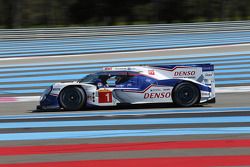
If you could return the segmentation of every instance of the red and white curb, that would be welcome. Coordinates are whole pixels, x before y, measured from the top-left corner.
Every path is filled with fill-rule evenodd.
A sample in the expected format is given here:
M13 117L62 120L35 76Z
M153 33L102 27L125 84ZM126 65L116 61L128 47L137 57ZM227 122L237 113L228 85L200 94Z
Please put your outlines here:
M0 97L0 103L4 103L17 102L29 102L36 101L38 102L40 98L40 96L21 96L17 97Z
M9 96L11 97L0 97L0 103L4 103L17 102L38 102L40 98L40 96L23 96L13 97ZM216 89L216 93L237 93L246 92L250 92L250 86L240 86L236 87L217 87Z

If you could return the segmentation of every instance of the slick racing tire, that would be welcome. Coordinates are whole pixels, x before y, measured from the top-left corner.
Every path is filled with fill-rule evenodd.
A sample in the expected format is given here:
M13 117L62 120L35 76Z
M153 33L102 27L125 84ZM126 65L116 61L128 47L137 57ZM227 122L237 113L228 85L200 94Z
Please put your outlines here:
M193 106L199 102L200 98L200 92L198 88L193 84L188 82L183 82L179 84L174 88L172 95L173 102L177 105L183 107L188 107Z
M78 110L82 109L85 105L86 101L86 95L85 91L81 88L77 87L67 87L63 89L59 96L59 101L62 108L66 110Z

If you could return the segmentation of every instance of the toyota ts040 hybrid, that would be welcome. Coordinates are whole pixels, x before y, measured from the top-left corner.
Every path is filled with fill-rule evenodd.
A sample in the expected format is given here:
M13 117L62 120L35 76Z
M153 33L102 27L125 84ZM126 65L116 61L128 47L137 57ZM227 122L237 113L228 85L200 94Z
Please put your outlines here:
M179 106L187 107L197 105L195 104L210 103L215 103L215 92L214 69L213 65L209 64L193 64L191 65L172 65L150 66L113 67L106 67L101 71L88 75L77 81L65 83L56 83L45 90L40 99L40 105L37 106L38 109L53 109L74 110L78 110L93 106L116 106L120 104L134 104L157 103L173 103Z

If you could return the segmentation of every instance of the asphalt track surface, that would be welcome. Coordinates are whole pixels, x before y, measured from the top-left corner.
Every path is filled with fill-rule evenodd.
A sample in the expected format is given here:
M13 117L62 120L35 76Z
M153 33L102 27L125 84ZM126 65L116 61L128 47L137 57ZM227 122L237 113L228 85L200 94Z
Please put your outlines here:
M108 108L69 112L64 111L46 112L34 112L37 102L28 102L0 103L0 166L100 166L204 166L250 166L250 96L249 92L239 92L237 93L221 93L217 94L217 100L216 104L211 104L190 108L180 108L170 105L136 106L121 108ZM154 54L165 55L176 55L186 53L199 53L231 51L249 51L249 45L224 46L197 48L175 49L152 51ZM14 59L6 59L0 62L0 64L15 63L29 63L53 61L62 61L92 59L98 59L99 55L81 55L83 56L61 57L53 57ZM122 57L134 57L134 53L109 53L104 54L105 58ZM144 51L136 53L136 57L150 56L152 54Z
M48 113L72 113L72 112L76 113L87 112L85 111L68 111L70 112L64 111L60 111L51 112L47 111L43 112L35 112L36 106L38 103L38 101L34 101L32 102L25 102L5 103L0 103L0 115L20 115ZM217 100L215 104L210 104L204 106L210 108L213 107L245 107L250 106L250 101L249 96L250 98L250 92L245 92L240 93L221 93L216 95ZM152 105L154 106L148 105L150 106L146 106L145 110L149 110L153 108L164 108L164 105ZM127 107L122 108L119 110L127 110L127 108L136 109L143 109L143 107L141 106L129 106ZM101 109L103 108L100 108L96 109L89 109L86 111L106 111L107 109L108 108ZM171 106L170 104L169 108L176 108L176 106ZM110 108L114 110L117 108Z

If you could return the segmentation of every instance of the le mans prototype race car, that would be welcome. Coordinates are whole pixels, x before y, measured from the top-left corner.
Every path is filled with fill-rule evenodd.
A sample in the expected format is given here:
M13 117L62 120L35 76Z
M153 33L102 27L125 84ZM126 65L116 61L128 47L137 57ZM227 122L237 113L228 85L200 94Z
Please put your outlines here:
M210 64L193 64L191 65L172 65L150 66L113 67L106 67L101 71L85 76L84 78L77 81L65 83L56 83L45 90L40 99L40 104L36 108L45 110L48 109L79 110L93 106L116 106L120 104L134 104L157 103L173 103L179 106L186 107L194 106L194 105L206 103L215 103L215 91L214 66Z

